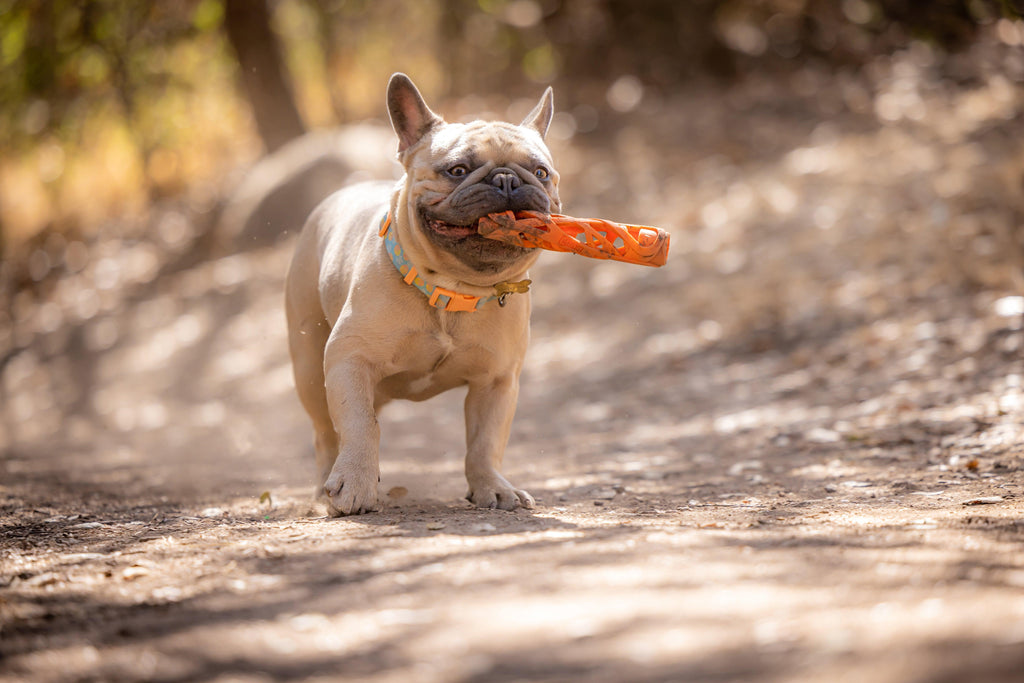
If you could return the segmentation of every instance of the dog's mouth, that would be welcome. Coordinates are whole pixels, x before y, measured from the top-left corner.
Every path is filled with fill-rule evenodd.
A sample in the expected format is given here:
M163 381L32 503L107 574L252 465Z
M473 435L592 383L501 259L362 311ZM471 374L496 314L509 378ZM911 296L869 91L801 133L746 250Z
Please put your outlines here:
M467 265L477 271L485 273L500 271L529 253L528 249L481 236L478 232L478 217L457 222L450 222L429 214L421 207L419 214L422 229L424 234L436 245L447 251Z
M427 229L438 235L454 239L462 239L477 234L477 230L476 219L469 225L450 223L438 218L433 217L421 212L421 218L423 223Z

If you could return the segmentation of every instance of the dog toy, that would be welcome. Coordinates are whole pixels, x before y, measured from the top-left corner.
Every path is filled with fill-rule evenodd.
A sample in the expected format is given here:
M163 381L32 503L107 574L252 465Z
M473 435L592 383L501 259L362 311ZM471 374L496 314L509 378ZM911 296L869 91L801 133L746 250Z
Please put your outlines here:
M653 227L628 225L600 219L584 219L568 216L527 211L488 214L478 220L477 231L481 236L526 248L540 248L552 251L567 252L598 259L607 259L648 266L658 267L666 264L670 238L666 231Z

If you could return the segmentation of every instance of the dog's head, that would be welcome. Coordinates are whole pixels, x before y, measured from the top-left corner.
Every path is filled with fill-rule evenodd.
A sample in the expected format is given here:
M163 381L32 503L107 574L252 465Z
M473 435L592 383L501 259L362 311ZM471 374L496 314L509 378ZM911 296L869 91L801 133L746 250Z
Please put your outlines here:
M497 122L448 123L431 111L410 79L403 74L395 74L389 82L387 100L392 124L399 139L399 158L406 171L406 200L409 204L409 220L430 244L479 274L505 272L522 261L535 259L531 251L484 238L477 234L475 224L480 217L494 212L528 210L550 213L559 211L558 176L544 139L553 115L552 90L548 88L536 106L519 125Z

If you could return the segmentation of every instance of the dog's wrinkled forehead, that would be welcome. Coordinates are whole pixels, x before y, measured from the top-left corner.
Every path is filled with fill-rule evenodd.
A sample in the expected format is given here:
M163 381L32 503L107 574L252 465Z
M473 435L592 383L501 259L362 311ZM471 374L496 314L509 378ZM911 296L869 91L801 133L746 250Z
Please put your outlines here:
M491 162L501 165L513 163L525 166L535 163L552 164L551 155L539 133L532 129L503 122L474 121L466 124L449 124L438 129L430 141L431 157L435 162L455 164L463 163L473 167Z

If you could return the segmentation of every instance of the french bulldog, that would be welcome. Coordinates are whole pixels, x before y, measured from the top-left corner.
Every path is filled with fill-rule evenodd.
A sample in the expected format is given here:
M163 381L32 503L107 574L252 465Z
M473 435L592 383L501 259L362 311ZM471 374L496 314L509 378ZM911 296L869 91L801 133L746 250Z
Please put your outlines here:
M529 339L530 298L526 273L537 257L536 251L487 239L476 234L476 219L493 212L528 210L550 213L559 211L558 174L544 140L553 114L553 95L550 87L520 125L498 122L447 123L429 107L409 77L396 72L389 81L386 101L405 175L397 182L368 182L345 187L324 200L310 215L299 237L286 280L286 307L290 351L298 396L313 422L319 494L325 497L331 517L379 510L379 409L393 399L425 400L455 387L468 386L465 404L467 498L478 507L508 509L535 506L533 497L501 476L500 469L516 406L520 373Z

